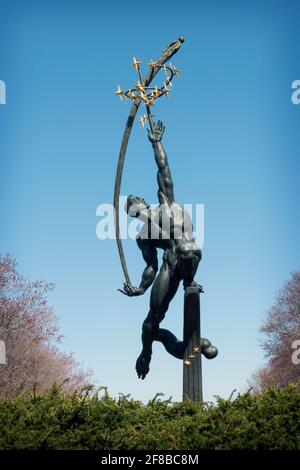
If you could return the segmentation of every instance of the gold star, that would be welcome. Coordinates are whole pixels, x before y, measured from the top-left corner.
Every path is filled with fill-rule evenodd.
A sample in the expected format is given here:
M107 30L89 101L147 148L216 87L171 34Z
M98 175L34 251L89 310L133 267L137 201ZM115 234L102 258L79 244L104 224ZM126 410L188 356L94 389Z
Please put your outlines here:
M145 123L148 119L146 115L142 116L141 117L139 120L139 121L143 128L144 128Z
M194 347L193 350L194 353L198 353L200 351L200 347Z
M188 368L191 363L191 361L187 360L185 360L184 362L184 366L185 364Z
M154 92L153 93L156 99L157 98L160 96L160 93L156 85Z
M180 72L180 70L173 66L173 72L176 77L178 77Z
M167 87L166 83L164 83L163 86L165 95L166 95L167 98L170 90L167 88Z
M148 62L148 66L151 68L155 68L157 66L158 62L157 61L153 61L152 58L149 64Z
M118 85L118 90L114 92L116 95L120 97L120 98L122 102L122 98L123 92L120 88L120 85Z
M141 84L138 80L138 82L136 86L137 89L144 93L144 88L143 84Z
M133 63L131 64L138 72L139 67L141 63L141 61L135 59L137 58L133 57Z
M140 93L140 96L144 102L148 101L148 99L144 92L142 90Z
M145 102L146 106L150 107L153 106L154 103L152 102L155 100L151 99L147 99Z

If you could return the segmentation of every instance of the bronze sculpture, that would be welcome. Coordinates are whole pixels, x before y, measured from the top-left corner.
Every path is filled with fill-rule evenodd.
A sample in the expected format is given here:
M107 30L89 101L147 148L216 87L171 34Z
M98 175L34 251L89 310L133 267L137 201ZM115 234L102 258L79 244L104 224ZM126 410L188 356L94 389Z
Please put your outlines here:
M148 64L153 72L163 67L166 74L170 73L160 88L150 86L151 80L143 80L140 70L140 62L134 58L133 64L139 75L139 83L133 88L123 92L119 87L115 94L121 98L132 99L134 103L125 129L117 171L114 202L116 211L115 218L118 246L122 265L126 281L121 292L130 297L143 295L151 285L150 309L142 328L142 351L136 362L136 370L139 378L144 379L149 371L153 341L161 341L169 353L180 359L184 359L184 367L190 367L195 357L200 356L190 380L192 386L191 390L195 390L194 381L201 382L201 353L210 359L216 356L218 351L206 338L200 338L200 305L197 299L204 288L193 281L202 255L200 248L196 245L193 233L192 221L182 205L175 202L173 182L167 156L161 141L164 133L165 127L161 121L154 123L150 108L156 99L169 93L173 75L177 76L179 71L173 65L166 66L162 60ZM120 245L118 221L120 184L124 158L124 138L126 148L133 120L140 102L145 102L147 113L139 120L143 127L149 120L148 138L152 145L157 169L158 194L159 206L152 210L143 198L132 195L128 196L125 209L129 215L142 221L143 225L137 238L137 243L146 264L139 287L133 287L128 274L123 249ZM160 328L160 323L164 318L170 303L177 291L182 280L185 291L185 331L183 341L179 341L170 331ZM163 249L163 263L158 273L157 249ZM183 37L171 44L172 56L183 42ZM197 394L188 392L191 398L197 395L198 399L202 399L202 384L197 390ZM167 55L168 48L162 53Z

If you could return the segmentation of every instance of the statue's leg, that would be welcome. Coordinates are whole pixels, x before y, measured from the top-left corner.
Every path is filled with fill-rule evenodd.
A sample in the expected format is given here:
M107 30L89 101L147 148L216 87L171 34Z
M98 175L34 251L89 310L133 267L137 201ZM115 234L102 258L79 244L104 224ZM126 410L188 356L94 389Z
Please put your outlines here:
M168 264L164 262L156 279L152 288L150 299L150 310L143 324L142 331L142 352L137 360L136 367L137 373L140 378L144 379L149 370L149 365L151 360L152 350L152 344L158 332L160 323L164 318L169 306L170 302L176 293L179 285L180 279L176 272L172 276Z
M183 278L184 288L188 286L194 285L194 278L197 271L198 266L201 259L201 253L200 249L193 249L194 244L190 243L180 245L176 248L177 262L177 266L180 271L182 278Z

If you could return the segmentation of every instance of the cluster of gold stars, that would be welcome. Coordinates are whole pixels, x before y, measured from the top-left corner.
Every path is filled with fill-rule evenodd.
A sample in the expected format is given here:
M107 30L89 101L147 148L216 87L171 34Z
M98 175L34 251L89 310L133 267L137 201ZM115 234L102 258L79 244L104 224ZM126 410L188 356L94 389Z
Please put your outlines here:
M200 353L201 349L200 346L195 346L192 351L193 353L194 354L190 354L184 361L184 365L187 367L189 367L191 365L192 361L196 356L196 354Z
M165 81L163 83L162 87L151 87L145 86L141 73L140 66L141 62L134 57L131 65L133 66L138 73L139 79L137 83L133 88L123 91L118 84L118 89L114 92L119 99L122 101L134 100L139 99L143 101L147 107L149 112L149 108L154 105L154 101L164 95L168 97L170 90L171 92L172 85L171 81L174 76L178 77L179 73L179 69L178 69L170 63L169 65L161 65L156 61L151 60L148 64L150 68L154 69L158 67L163 69L166 75ZM145 115L139 119L140 124L144 127L145 123L149 118Z

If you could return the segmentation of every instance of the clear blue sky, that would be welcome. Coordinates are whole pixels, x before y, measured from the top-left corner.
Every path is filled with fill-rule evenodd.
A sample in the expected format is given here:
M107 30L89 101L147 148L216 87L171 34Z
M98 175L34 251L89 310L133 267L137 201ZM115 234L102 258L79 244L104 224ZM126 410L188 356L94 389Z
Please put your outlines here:
M206 401L215 395L228 396L233 389L243 390L250 375L262 363L263 355L259 345L259 326L277 291L292 270L299 268L299 137L300 107L291 103L291 82L300 78L299 25L299 1L152 1L147 4L139 2L59 1L44 2L29 0L25 1L0 1L0 78L7 84L7 104L0 106L0 204L1 218L0 251L16 256L21 272L33 279L43 278L57 284L49 299L59 316L65 351L73 351L77 359L93 369L99 385L107 385L112 394L130 393L137 399L147 400L159 392L181 399L181 363L166 353L161 345L155 345L150 375L142 382L136 378L134 367L140 348L140 329L148 308L149 294L132 300L116 292L123 279L115 242L96 239L96 206L112 201L118 152L130 104L121 104L112 93L118 84L129 88L137 79L130 65L133 55L146 63L181 34L187 40L173 61L182 71L169 100L164 100L155 107L156 116L164 121L167 127L164 140L175 182L175 195L179 202L205 204L205 245L197 279L206 288L202 300L202 333L219 347L219 357L212 361L204 360L204 392ZM155 165L145 131L136 123L130 142L124 172L123 194L136 193L155 203L156 191ZM163 325L181 336L183 295L180 289ZM125 246L131 276L137 284L144 264L134 242L128 241Z

